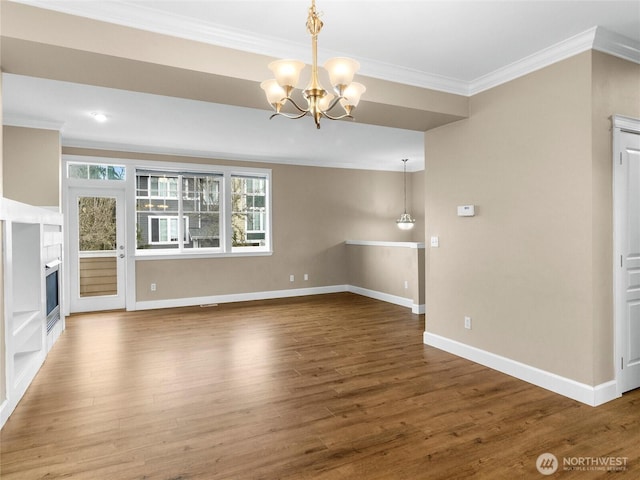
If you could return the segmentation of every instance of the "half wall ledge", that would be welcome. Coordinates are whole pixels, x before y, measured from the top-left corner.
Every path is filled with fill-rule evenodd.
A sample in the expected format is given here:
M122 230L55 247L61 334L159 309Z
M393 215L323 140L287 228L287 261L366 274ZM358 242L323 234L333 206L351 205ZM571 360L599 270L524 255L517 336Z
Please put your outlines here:
M405 299L407 304L411 306L413 313L420 314L425 312L424 292L425 288L425 244L421 242L407 242L352 240L347 240L345 244L347 249L347 283L358 293L376 298L370 291L382 296L378 299L387 301L391 298L396 299L393 303L398 303L397 299Z

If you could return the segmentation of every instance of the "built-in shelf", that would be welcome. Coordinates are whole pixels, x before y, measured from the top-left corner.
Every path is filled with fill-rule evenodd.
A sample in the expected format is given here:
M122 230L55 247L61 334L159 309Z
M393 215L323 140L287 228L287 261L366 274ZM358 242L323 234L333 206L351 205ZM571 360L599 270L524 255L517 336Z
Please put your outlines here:
M13 325L12 331L12 335L15 337L21 334L21 333L30 323L33 324L39 322L40 318L41 312L40 310L32 310L28 311L19 311L14 313L12 321Z
M41 363L40 358L42 354L40 350L39 351L23 352L15 355L13 360L14 366L14 373L11 385L13 390L26 389L37 372Z
M34 335L42 336L42 329L43 325L41 313L39 311L37 315L32 317L30 321L23 324L21 329L16 333L14 333L12 341L14 345L13 346L14 351L16 354L25 351L30 351L37 350L43 346L33 341Z
M4 345L0 345L0 352L4 359L5 368L0 370L0 427L4 424L36 375L55 339L48 338L46 326L47 320L45 277L45 264L62 259L62 215L53 211L0 198L0 218L2 225L4 292ZM64 318L55 330L57 337L64 328Z

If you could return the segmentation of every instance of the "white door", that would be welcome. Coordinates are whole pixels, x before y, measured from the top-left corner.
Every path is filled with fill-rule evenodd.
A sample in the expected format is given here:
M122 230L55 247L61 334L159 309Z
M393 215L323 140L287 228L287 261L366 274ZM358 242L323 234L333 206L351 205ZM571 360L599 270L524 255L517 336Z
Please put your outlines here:
M120 309L125 308L125 269L126 263L124 205L124 191L113 189L93 189L69 188L68 210L71 221L67 222L69 231L69 269L70 313L79 312Z
M640 387L640 134L632 133L620 130L616 135L616 149L614 156L614 180L615 198L616 278L615 298L617 349L620 356L617 367L618 391L622 393Z

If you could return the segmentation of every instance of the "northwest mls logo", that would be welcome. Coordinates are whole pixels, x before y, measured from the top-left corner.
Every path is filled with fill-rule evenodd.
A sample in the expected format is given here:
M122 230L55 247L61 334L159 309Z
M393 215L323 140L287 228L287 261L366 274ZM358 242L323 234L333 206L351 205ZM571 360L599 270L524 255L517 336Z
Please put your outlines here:
M539 472L544 475L551 475L557 471L559 464L557 459L554 454L548 453L542 453L537 459L536 463L536 467Z

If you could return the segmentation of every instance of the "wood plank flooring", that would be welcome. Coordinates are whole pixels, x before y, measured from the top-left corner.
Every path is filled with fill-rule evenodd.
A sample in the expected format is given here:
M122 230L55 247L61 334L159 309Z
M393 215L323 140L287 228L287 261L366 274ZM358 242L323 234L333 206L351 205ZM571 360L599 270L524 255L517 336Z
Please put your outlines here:
M547 451L559 459L579 457L627 457L626 471L558 471L549 479L640 478L640 390L602 406L590 407L422 344L424 316L412 315L408 309L351 294L335 294L293 299L137 312L106 312L73 316L37 377L0 434L0 479L5 480L54 479L269 480L499 479L545 479L536 469L536 458Z

